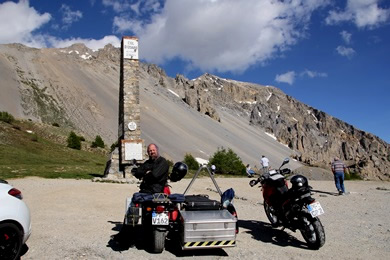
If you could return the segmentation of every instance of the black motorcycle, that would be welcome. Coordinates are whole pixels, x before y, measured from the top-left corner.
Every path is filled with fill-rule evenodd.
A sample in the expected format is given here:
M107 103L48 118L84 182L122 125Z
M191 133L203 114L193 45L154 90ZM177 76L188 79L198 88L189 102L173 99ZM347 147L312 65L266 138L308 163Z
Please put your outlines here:
M318 249L324 245L325 241L325 232L322 224L318 216L324 213L320 203L311 197L311 193L312 187L308 185L308 179L301 175L295 175L290 180L292 187L289 189L284 175L291 173L290 169L281 169L281 167L290 161L287 157L279 169L269 171L257 179L249 182L251 188L260 182L264 201L264 209L267 216L273 227L280 227L287 228L293 231L299 230L310 248L313 249Z
M131 202L126 213L125 224L130 226L141 225L145 234L150 240L151 251L155 253L161 253L165 247L165 241L168 234L170 232L178 230L179 222L179 207L178 205L184 201L184 196L180 194L174 194L156 193L152 194L144 193L134 193Z
M150 241L151 251L155 253L159 253L163 252L167 235L171 232L174 233L178 231L180 225L179 212L181 205L184 202L185 198L183 194L171 194L169 186L166 186L163 193L148 193L138 192L134 193L132 197L127 198L127 202L125 218L124 222L125 226L135 227L136 226L142 227L143 232ZM173 167L172 172L169 177L172 182L180 181L186 174L188 170L187 165L181 162L177 162ZM137 178L142 179L142 176L136 176ZM134 169L137 167L134 162Z

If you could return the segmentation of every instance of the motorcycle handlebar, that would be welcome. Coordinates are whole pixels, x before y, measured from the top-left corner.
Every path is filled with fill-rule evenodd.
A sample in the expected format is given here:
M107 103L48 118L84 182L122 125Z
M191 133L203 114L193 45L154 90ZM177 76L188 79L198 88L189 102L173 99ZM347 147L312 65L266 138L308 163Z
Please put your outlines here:
M261 176L257 179L255 180L251 180L249 183L250 186L252 187L259 183L259 182L262 183L268 178L271 176L267 173L268 174L265 174ZM281 169L275 170L279 173L284 176L287 175L291 173L291 170L287 168L283 168L285 169Z
M258 179L256 180L251 180L249 183L250 186L252 187L256 185L259 181Z
M287 168L283 168L285 169L281 169L280 172L282 175L286 175L291 173L291 170Z

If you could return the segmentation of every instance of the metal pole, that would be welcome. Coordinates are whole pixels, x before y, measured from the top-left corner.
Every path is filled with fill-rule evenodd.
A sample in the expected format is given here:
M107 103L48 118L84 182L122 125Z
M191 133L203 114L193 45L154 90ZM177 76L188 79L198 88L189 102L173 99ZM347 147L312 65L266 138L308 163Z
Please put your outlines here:
M209 174L209 175L213 182L220 196L222 196L222 193L218 185L210 171L207 165L201 165L196 173L192 179L190 183L184 192L183 194L184 196L191 187L195 180L198 176L200 172L203 168L206 168Z

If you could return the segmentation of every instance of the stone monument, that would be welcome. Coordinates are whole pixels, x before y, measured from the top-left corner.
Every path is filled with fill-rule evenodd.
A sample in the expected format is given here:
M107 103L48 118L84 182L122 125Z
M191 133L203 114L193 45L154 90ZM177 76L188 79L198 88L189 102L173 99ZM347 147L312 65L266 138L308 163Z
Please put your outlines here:
M138 42L138 38L134 37L124 36L122 39L121 48L120 71L119 103L118 124L118 147L112 152L106 167L104 175L106 177L124 178L134 178L131 172L134 160L138 162L144 161L146 150L144 142L141 138L140 119L139 77Z
M141 138L140 119L139 77L138 38L125 36L122 38L121 51L120 82L119 101L119 116L118 120L119 124L118 128L119 162L120 168L123 172L124 177L130 177L131 175L132 164L135 159L138 163L144 160L145 148L144 142Z

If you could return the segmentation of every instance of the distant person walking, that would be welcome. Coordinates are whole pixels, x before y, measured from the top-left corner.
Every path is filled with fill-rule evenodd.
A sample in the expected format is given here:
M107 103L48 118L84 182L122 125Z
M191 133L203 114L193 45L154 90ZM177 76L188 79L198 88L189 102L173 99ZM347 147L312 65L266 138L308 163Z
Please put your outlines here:
M337 157L335 157L333 162L332 163L331 168L334 175L335 185L339 193L339 195L345 195L344 178L344 174L347 170L347 168L343 162Z
M263 155L262 154L261 163L263 171L263 174L268 173L269 169L269 159Z

